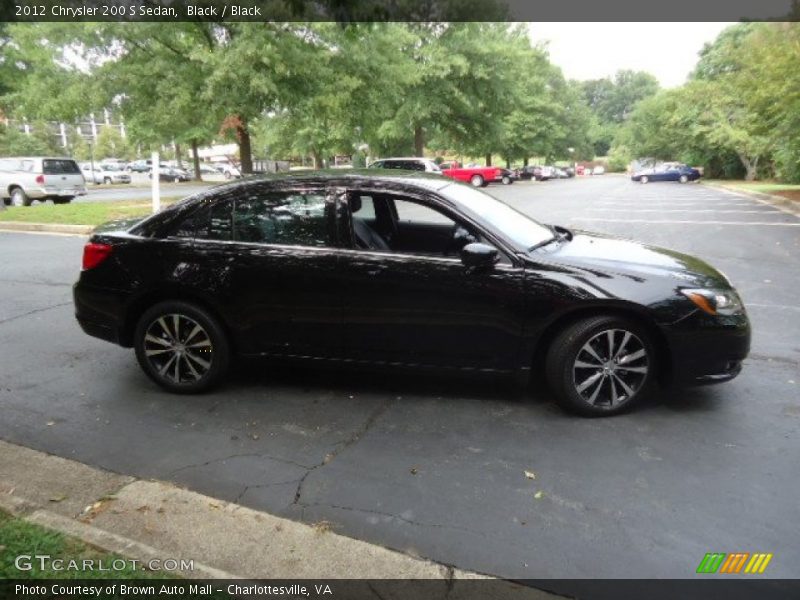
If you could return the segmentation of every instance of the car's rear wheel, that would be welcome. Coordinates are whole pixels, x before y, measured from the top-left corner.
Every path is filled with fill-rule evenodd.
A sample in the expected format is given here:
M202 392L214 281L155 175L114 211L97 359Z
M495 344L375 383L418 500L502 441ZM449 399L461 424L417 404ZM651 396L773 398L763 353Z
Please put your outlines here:
M30 206L32 203L32 199L27 195L23 189L19 187L16 187L11 190L11 205L16 206Z
M481 175L477 174L476 174L471 177L470 183L475 187L482 187L484 184L484 179Z
M504 185L510 185L513 181L511 177L507 175L504 175L501 180Z
M141 367L152 380L169 391L179 393L196 393L204 391L219 383L226 373L230 358L230 347L225 333L220 323L203 308L181 301L168 301L157 304L146 311L139 320L134 337L136 356Z
M111 178L107 177L106 176L103 180L103 183L107 185L112 183L112 182Z
M689 179L687 175L681 175L679 178L679 182L682 183L686 183L690 180Z
M642 176L640 179L640 183L645 184L649 182L649 178L646 176Z
M545 368L547 380L559 403L569 410L588 416L598 416L615 414L627 409L642 397L652 380L656 367L654 350L647 332L634 322L619 317L599 316L581 320L571 325L558 335L548 350Z

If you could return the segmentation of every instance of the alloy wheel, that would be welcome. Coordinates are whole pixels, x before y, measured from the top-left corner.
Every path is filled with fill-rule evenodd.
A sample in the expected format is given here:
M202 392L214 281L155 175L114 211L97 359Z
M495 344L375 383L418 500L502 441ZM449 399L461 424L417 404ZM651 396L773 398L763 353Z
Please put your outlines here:
M149 324L144 337L144 354L156 374L174 384L194 383L203 378L211 368L213 360L213 347L210 336L206 329L195 320L183 314L172 313L161 315Z
M623 329L609 329L598 333L588 340L577 353L573 366L573 384L578 395L589 405L601 407L615 407L627 402L636 395L646 381L649 367L649 359L647 350L641 339L631 332Z

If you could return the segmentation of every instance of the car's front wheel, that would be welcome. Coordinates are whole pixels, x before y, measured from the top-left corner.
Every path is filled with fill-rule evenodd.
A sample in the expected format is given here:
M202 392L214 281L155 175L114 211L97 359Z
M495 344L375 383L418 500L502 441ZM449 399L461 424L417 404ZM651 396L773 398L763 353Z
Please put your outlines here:
M607 316L599 316L581 320L571 325L558 335L548 350L545 368L547 380L559 403L567 409L589 416L598 416L615 414L628 408L642 397L652 380L656 366L654 349L646 331L634 322L622 318Z
M204 391L219 383L226 373L230 358L230 348L225 332L216 318L198 306L180 301L166 301L151 307L139 318L134 337L135 350L139 364L148 376L165 389L178 393L196 393Z
M642 176L639 181L641 182L639 183L645 184L649 182L649 178L646 176Z

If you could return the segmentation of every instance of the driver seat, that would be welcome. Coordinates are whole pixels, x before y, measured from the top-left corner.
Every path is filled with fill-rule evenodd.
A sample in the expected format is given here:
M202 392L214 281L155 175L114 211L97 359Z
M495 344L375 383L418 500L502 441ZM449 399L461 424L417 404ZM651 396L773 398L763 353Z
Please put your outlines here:
M389 252L391 249L385 240L364 220L358 217L354 214L360 210L362 204L360 196L353 195L349 199L349 204L351 208L352 224L356 243L359 248Z

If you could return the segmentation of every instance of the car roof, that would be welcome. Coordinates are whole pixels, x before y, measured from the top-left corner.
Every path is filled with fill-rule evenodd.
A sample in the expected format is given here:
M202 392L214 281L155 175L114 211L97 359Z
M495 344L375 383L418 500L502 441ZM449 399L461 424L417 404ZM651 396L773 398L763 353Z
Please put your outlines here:
M356 184L404 184L415 185L435 191L454 183L452 179L444 178L440 175L424 173L419 171L360 169L346 170L334 169L311 171L296 171L277 174L270 174L251 176L232 182L228 182L208 189L217 192L235 189L260 182L292 182L313 184L318 183L337 184L345 186Z
M428 158L424 157L388 157L386 158L378 159L374 162L390 160L404 160L429 161L433 162L433 159Z

